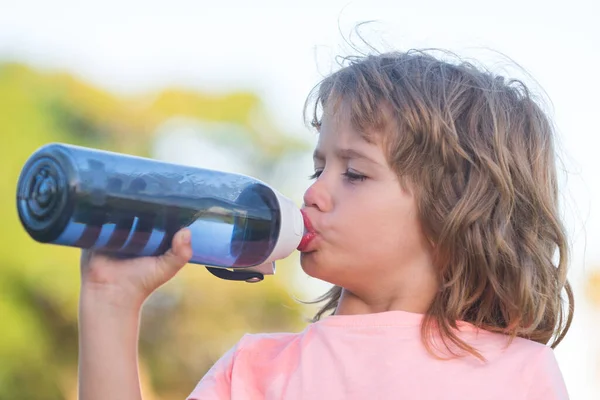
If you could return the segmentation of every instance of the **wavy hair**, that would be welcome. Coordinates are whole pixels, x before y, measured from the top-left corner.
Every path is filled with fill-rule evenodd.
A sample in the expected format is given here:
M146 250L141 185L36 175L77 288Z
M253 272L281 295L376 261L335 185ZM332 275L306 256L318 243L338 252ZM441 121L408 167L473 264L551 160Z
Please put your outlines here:
M434 56L427 51L407 51L347 58L342 68L325 78L311 93L306 103L305 116L315 126L320 126L320 114L326 105L342 101L350 111L352 124L360 133L375 132L381 135L389 164L403 182L410 182L415 194L420 218L425 234L434 245L434 258L441 286L425 315L422 326L422 339L429 352L434 350L434 337L439 334L446 349L456 357L461 350L482 359L481 353L457 336L457 321L465 321L485 330L528 339L555 347L567 333L573 317L574 299L567 277L568 249L565 231L559 216L559 203L553 126L524 83L515 79L509 80L464 61L450 62ZM324 304L312 320L317 322L326 312L336 310L342 289L336 286L316 301Z

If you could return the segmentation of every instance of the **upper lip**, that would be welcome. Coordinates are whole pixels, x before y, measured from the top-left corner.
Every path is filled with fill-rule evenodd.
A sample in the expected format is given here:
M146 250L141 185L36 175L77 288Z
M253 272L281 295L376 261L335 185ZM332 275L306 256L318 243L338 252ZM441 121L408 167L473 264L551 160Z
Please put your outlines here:
M313 224L306 210L307 209L301 209L301 213L302 213L306 230L310 233L318 233L315 229Z

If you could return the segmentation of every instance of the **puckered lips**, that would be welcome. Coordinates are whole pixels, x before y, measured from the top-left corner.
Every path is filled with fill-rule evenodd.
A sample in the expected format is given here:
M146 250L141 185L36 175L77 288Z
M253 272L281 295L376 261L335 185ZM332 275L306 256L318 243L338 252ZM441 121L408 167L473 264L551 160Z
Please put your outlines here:
M297 248L300 252L307 252L312 251L310 244L314 239L317 235L317 234L310 220L305 211L306 210L301 210L302 215L304 221L305 231L300 243Z

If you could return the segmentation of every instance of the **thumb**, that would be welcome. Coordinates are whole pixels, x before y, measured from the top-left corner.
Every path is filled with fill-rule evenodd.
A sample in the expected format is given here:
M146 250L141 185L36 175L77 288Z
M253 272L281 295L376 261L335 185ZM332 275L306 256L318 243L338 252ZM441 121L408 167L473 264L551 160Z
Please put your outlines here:
M159 257L157 261L159 268L169 275L171 276L178 272L191 258L193 254L191 246L191 233L189 229L185 228L176 233L173 238L171 248L166 253Z

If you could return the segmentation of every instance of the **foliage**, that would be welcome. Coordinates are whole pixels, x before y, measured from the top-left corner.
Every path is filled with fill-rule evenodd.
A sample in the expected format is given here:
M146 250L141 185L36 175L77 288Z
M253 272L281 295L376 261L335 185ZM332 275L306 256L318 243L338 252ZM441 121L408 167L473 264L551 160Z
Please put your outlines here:
M45 73L17 64L0 64L0 136L0 166L3 176L0 180L0 215L2 239L0 243L0 313L2 324L0 339L0 399L74 399L76 395L77 351L77 308L79 288L78 251L72 248L44 245L34 242L20 225L15 206L16 183L22 166L33 151L43 144L59 141L147 156L157 127L171 117L182 116L193 119L234 123L245 127L255 151L260 151L262 163L272 165L287 155L306 149L303 143L274 129L258 97L251 93L205 94L178 89L169 89L159 93L131 98L121 98L63 73ZM301 308L289 295L284 278L269 278L258 284L236 283L218 280L201 267L189 265L174 279L151 297L144 308L140 349L145 392L151 399L153 394L163 399L184 398L214 361L246 332L297 330L302 326ZM278 265L278 271L290 270L295 267L292 259Z

